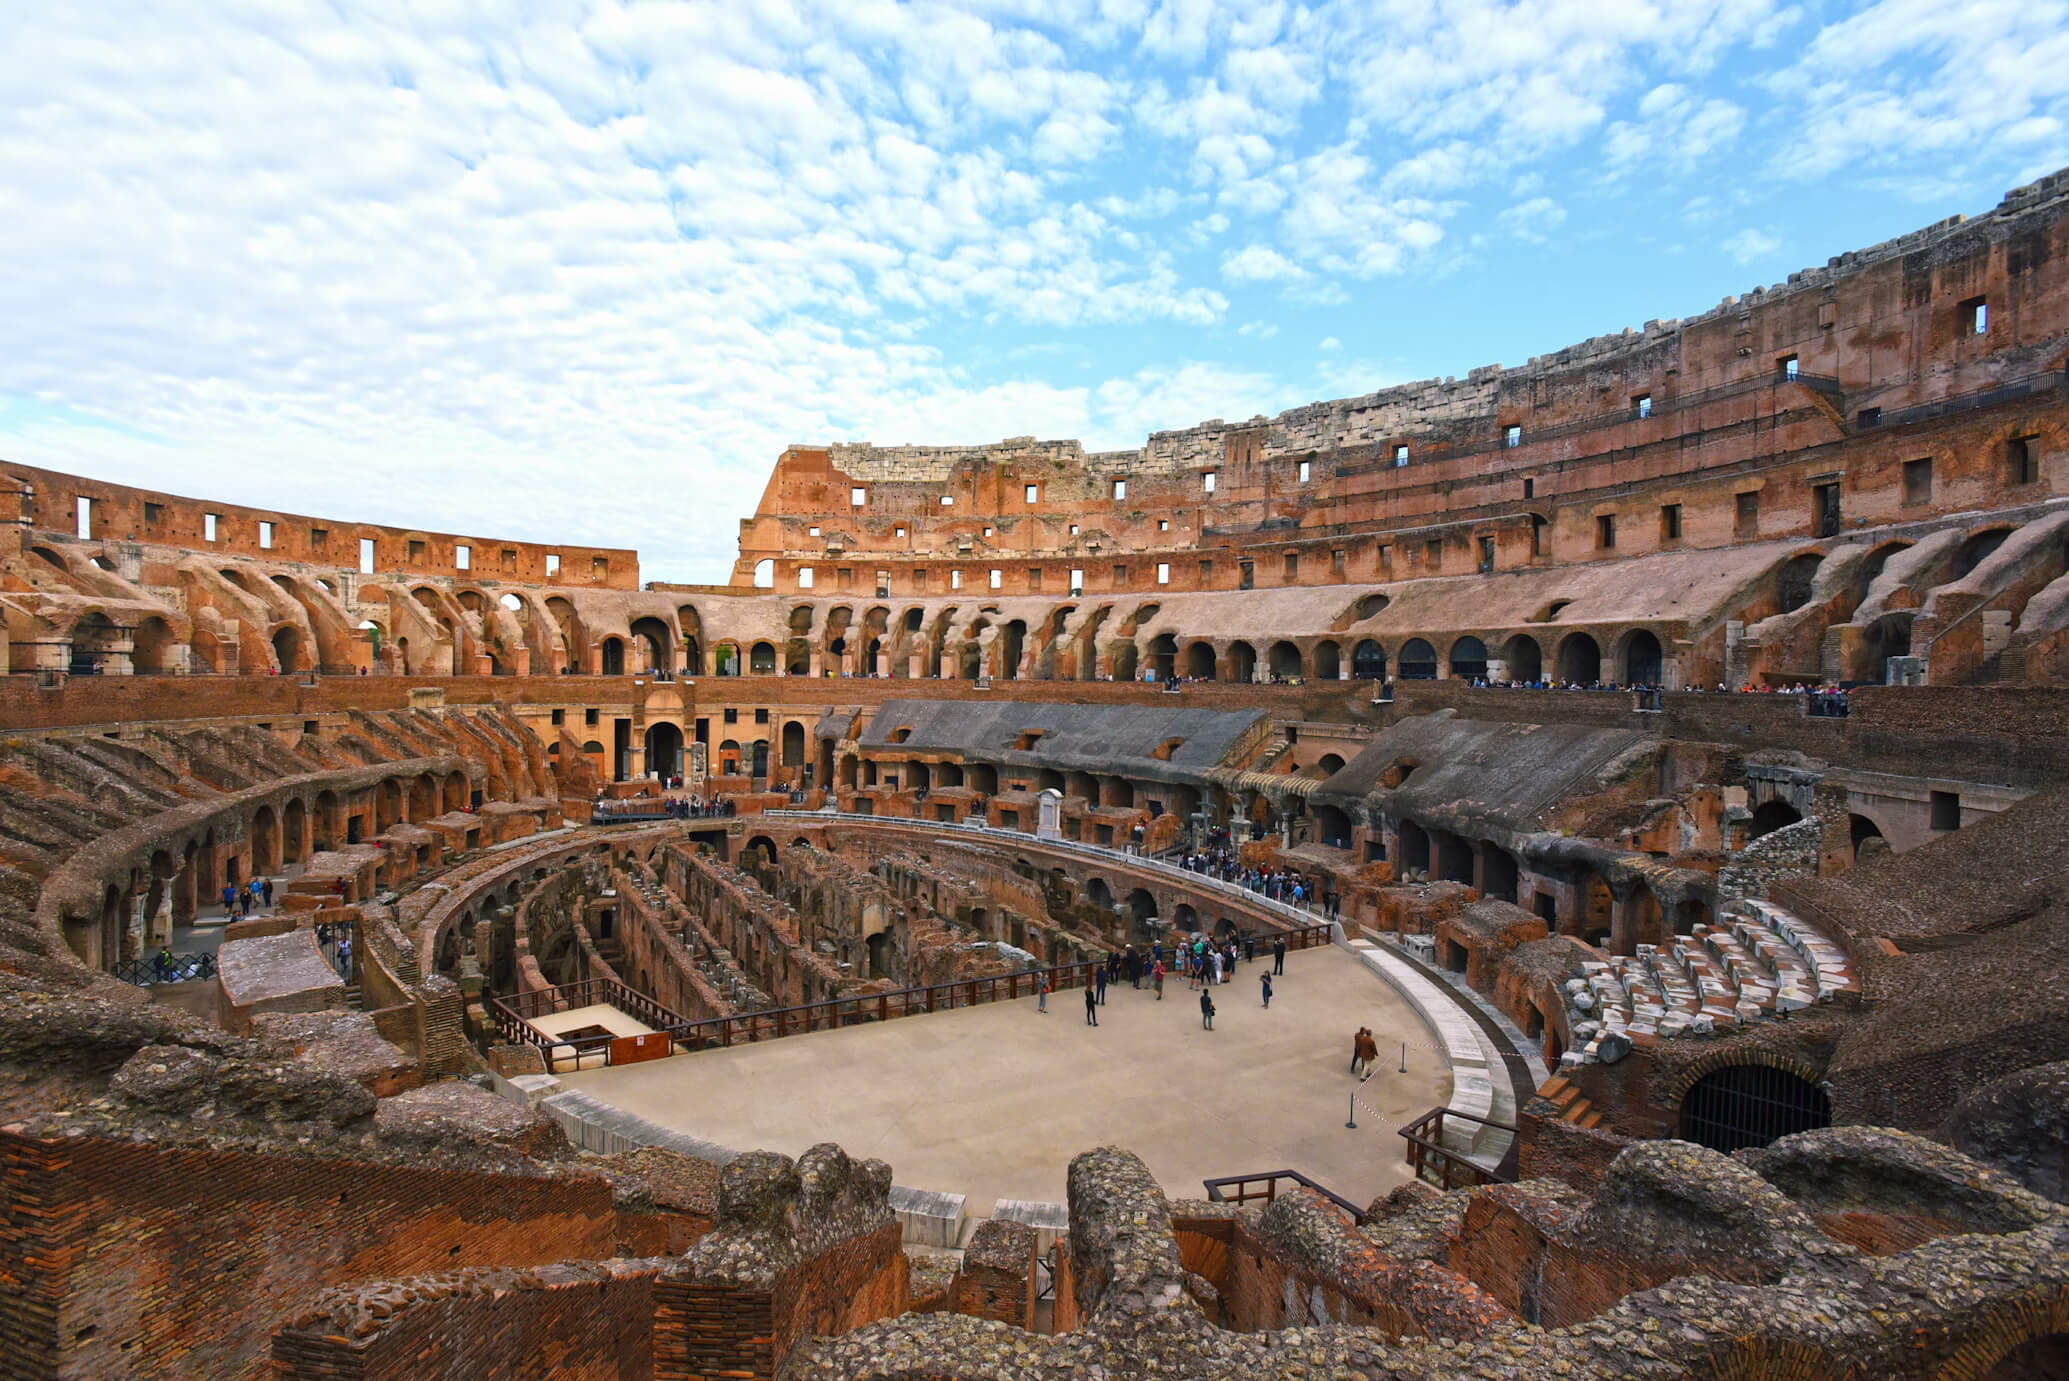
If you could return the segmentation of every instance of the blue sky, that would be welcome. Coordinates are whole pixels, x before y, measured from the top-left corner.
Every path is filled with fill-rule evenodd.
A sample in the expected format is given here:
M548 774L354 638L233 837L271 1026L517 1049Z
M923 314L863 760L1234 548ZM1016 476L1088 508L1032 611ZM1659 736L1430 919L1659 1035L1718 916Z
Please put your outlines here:
M1242 416L1546 352L1591 335L1681 315L1953 212L1983 212L2009 187L2069 163L2069 0L1892 0L1860 6L1607 0L1222 6L1188 0L1009 0L964 4L318 3L224 0L193 8L82 1L11 14L0 78L0 457L230 501L482 535L639 547L647 578L721 581L775 456L787 442L971 443L1024 434L1134 447L1151 430Z

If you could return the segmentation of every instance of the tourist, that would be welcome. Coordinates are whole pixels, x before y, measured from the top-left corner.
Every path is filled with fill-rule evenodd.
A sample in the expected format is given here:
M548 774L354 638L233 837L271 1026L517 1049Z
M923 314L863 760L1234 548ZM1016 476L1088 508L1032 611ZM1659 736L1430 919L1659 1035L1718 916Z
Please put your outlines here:
M262 889L265 905L270 910L274 905L275 886L273 880L270 876L264 879Z
M1096 1002L1103 1004L1106 1000L1106 992L1108 985L1108 975L1107 968L1102 966L1095 971L1095 980Z
M1155 964L1152 971L1152 979L1156 1000L1161 1001L1163 997L1163 989L1166 972L1165 967L1160 959Z
M1041 978L1038 1002L1038 1012L1047 1013L1047 1002L1050 991L1050 980L1046 974Z
M223 907L227 917L234 911L237 891L234 883L226 884L222 890L222 897Z
M1268 1010L1272 995L1272 974L1266 974L1261 976L1263 1006Z
M1222 976L1223 962L1221 953L1218 949L1210 955L1210 970L1212 982L1217 985L1223 981Z
M172 952L168 946L161 946L155 957L154 964L158 981L162 983L170 981L173 971L174 961Z
M1272 973L1280 975L1284 974L1284 961L1286 953L1286 945L1283 938L1275 938L1272 948L1274 962Z
M1357 1043L1358 1058L1364 1065L1367 1077L1369 1077L1378 1053L1376 1039L1369 1028L1362 1028Z
M1099 1024L1097 1016L1097 995L1092 987L1088 986L1085 992L1086 1023L1095 1027Z
M1200 999L1203 1029L1212 1030L1215 1007L1210 993L1203 990Z

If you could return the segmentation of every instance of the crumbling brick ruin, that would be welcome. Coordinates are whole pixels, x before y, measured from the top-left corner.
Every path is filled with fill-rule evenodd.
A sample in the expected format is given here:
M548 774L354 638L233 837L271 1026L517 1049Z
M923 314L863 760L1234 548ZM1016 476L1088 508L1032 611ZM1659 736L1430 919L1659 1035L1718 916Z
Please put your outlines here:
M0 681L0 1371L10 1376L771 1378L1390 1377L2024 1378L2069 1374L2069 1023L2061 999L2069 924L2069 173L1702 313L1466 376L1155 436L1115 454L1026 437L971 447L795 446L780 456L726 587L642 585L637 554L396 529L193 500L10 463L20 514L0 539L6 673ZM1205 1200L1115 1146L1070 1161L1067 1202L963 1211L963 1197L822 1143L794 1157L657 1126L563 1082L582 1073L800 1037L834 1040L1089 983L1100 964L1194 935L1336 949L1424 1019L1451 1093L1386 1135L1407 1184L1364 1208L1279 1174ZM258 882L275 897L240 917L221 904Z

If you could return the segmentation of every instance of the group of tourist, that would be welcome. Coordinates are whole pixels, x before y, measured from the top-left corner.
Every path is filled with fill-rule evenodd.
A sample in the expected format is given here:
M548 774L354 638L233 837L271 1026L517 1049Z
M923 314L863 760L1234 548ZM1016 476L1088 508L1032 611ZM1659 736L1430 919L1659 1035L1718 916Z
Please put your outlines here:
M272 908L274 900L274 884L271 878L255 878L242 888L233 883L226 883L221 892L225 916L246 919L256 910Z
M1187 851L1171 861L1188 871L1237 885L1276 901L1303 908L1320 907L1327 919L1334 920L1338 914L1338 897L1334 891L1325 889L1316 881L1293 869L1278 867L1243 867L1234 849L1218 847L1203 851Z
M1747 682L1735 688L1720 680L1712 688L1697 684L1680 688L1677 693L1698 694L1766 694L1799 695L1809 697L1813 712L1840 717L1845 716L1851 688L1829 681L1817 686L1802 683L1782 686L1764 685ZM1469 687L1478 689L1630 692L1657 697L1670 689L1657 683L1621 683L1614 681L1580 681L1543 678L1531 680L1499 680L1478 676L1467 679Z
M648 819L659 813L670 819L728 818L737 814L737 805L730 796L720 795L708 799L694 795L683 796L667 795L657 797L648 793L626 798L606 798L600 791L592 804L591 823L605 824L622 819Z
M1108 989L1125 978L1138 991L1147 983L1158 1001L1164 1000L1164 983L1174 967L1187 976L1189 990L1198 990L1203 1029L1212 1030L1216 1009L1212 989L1233 981L1237 965L1257 959L1258 938L1253 932L1212 941L1198 932L1175 944L1168 953L1161 939L1154 942L1145 953L1132 945L1108 953L1104 962L1095 968L1084 990L1086 1024L1099 1026L1099 1008L1106 1004ZM1287 945L1283 936L1275 936L1269 945L1272 967L1260 976L1262 1007L1270 1008L1274 977L1283 975ZM1045 1014L1052 985L1045 975L1039 989L1037 1011Z

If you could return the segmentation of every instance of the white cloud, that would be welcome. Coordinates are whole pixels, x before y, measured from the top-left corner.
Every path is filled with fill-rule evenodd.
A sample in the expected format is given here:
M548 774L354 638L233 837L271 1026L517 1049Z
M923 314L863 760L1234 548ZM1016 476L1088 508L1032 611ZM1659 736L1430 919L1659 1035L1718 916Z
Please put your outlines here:
M1727 254L1740 264L1749 264L1773 255L1782 245L1779 237L1767 231L1749 227L1740 230L1725 238L1720 246Z
M1149 368L1101 383L1093 392L1094 434L1087 444L1109 449L1139 447L1148 433L1192 426L1212 416L1234 419L1279 412L1296 401L1288 389L1268 373L1203 362L1192 362L1177 366Z
M1221 270L1224 277L1236 282L1270 281L1305 277L1305 270L1270 247L1260 244L1252 244L1224 255L1221 262Z
M1507 208L1496 217L1496 224L1501 230L1518 239L1534 242L1544 242L1566 219L1567 212L1549 197L1541 195Z
M1341 341L1332 335L1320 341L1317 347L1318 351L1327 352L1341 350Z

